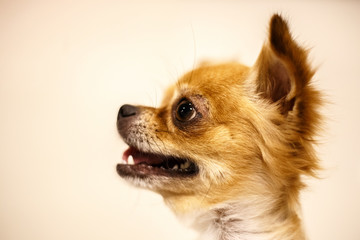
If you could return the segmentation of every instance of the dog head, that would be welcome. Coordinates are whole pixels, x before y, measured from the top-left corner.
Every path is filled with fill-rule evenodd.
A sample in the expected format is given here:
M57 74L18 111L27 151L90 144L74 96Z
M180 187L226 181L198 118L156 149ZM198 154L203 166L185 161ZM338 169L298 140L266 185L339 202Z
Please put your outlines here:
M156 108L141 106L123 105L120 109L117 121L118 130L123 139L129 146L123 156L123 163L117 166L118 174L135 185L153 190L161 194L173 210L178 213L185 213L195 209L205 209L219 203L241 198L250 198L266 194L277 194L286 200L295 199L303 185L299 177L303 174L312 176L319 165L312 146L313 137L320 119L317 109L321 102L319 93L309 84L314 73L308 64L306 51L299 46L292 38L286 22L278 15L274 15L270 22L269 35L254 66L249 67L236 63L229 63L213 66L202 66L186 74L173 86L168 89L160 107Z

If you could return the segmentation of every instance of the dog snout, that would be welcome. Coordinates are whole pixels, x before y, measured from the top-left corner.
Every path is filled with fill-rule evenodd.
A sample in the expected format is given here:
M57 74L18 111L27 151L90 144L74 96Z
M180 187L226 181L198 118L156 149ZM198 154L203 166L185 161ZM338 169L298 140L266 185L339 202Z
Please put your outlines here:
M132 126L134 122L140 114L140 108L135 106L126 104L120 107L117 118L117 127L118 131L123 138L125 138L128 136L130 127Z
M137 115L138 113L138 108L135 106L126 104L126 105L121 106L119 111L117 120L119 121L121 118L125 118Z

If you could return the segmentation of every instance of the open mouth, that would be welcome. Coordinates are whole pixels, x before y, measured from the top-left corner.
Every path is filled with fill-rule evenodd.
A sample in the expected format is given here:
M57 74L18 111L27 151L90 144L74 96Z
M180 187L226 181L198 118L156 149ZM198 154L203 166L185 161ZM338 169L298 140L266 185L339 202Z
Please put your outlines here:
M190 177L196 175L198 172L198 168L196 164L188 159L184 159L176 157L161 155L162 154L144 153L133 147L131 147L123 153L122 163L117 165L117 171L120 176L125 177L136 177L143 178L151 176L181 177Z

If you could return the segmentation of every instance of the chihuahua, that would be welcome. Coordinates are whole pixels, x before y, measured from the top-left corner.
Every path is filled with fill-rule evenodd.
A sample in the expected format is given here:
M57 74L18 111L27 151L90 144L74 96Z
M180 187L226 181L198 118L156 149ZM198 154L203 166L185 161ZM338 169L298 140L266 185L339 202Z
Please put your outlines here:
M124 152L122 162L117 165L117 171L120 176L136 186L152 190L162 195L166 204L181 218L191 221L191 225L199 230L201 239L212 240L280 240L295 240L306 239L301 223L299 193L304 187L302 176L315 176L320 164L314 150L314 137L321 121L319 107L322 103L320 94L311 83L314 72L307 59L307 51L296 43L289 30L287 21L276 13L270 20L268 38L264 45L254 66L250 67L237 63L228 63L217 65L204 65L186 74L165 92L162 104L157 108L143 106L123 105L119 111L117 121L117 130L129 148Z

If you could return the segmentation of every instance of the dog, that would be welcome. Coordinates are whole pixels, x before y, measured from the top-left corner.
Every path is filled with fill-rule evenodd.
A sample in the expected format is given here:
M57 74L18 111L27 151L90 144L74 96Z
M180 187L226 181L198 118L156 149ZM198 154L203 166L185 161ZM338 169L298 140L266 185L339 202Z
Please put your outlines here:
M258 58L252 67L232 62L214 65L203 65L185 75L166 91L160 107L156 108L124 104L119 111L117 121L118 132L129 148L124 152L122 162L117 165L117 171L120 176L136 186L152 190L162 195L165 202L176 214L200 231L200 239L213 240L270 240L298 240L306 238L301 222L301 214L299 200L299 193L305 186L302 176L317 176L320 165L314 149L315 137L322 121L319 109L322 103L321 93L313 86L311 81L315 72L309 64L307 50L298 45L290 33L287 21L278 14L274 14L270 20L268 37L263 46Z

